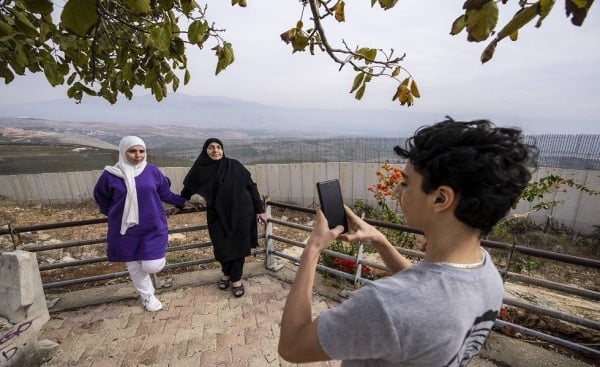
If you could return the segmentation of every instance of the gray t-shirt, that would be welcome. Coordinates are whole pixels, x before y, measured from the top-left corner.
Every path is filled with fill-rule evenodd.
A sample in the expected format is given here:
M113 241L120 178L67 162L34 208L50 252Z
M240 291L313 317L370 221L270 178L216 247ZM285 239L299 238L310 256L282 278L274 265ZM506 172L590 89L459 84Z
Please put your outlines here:
M342 366L400 366L447 367L464 366L479 352L492 327L502 304L503 286L501 278L488 253L484 250L485 264L479 269L461 269L422 261L405 270L363 286L343 303L322 313L318 320L318 337L321 347L331 359L343 360Z

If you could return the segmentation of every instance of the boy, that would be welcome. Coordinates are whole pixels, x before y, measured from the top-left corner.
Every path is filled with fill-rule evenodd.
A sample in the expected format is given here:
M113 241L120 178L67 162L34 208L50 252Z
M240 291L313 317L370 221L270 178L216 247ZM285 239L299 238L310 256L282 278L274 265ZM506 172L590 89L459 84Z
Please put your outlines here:
M496 127L488 121L457 122L450 119L418 130L407 143L407 148L395 147L395 153L409 160L403 172L403 180L394 191L407 225L423 231L427 246L423 261L413 264L397 252L384 235L346 208L350 232L342 234L342 226L329 230L323 213L317 209L316 223L302 255L300 264L283 312L278 353L286 360L297 363L335 359L343 360L342 366L465 366L480 350L491 329L502 304L503 292L502 280L489 255L480 245L480 240L510 210L531 178L528 166L537 158L537 148L524 143L520 130ZM317 261L321 252L336 238L344 240L369 242L377 249L391 275L361 287L350 299L312 319L312 289Z

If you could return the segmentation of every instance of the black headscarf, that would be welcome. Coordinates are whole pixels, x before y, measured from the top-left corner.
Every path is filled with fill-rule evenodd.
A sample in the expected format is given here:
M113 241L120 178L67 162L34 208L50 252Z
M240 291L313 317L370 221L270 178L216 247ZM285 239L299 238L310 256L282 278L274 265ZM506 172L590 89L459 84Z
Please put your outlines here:
M183 182L184 188L193 193L200 194L207 202L208 209L215 209L226 232L231 233L237 220L237 202L242 191L247 191L250 180L250 173L239 161L225 157L224 152L221 160L214 160L209 157L207 153L207 148L211 143L216 142L223 148L222 142L216 138L208 138L204 144L202 151L188 172Z
M213 194L215 183L219 181L219 177L222 180L225 173L225 165L226 158L224 152L221 160L214 160L209 157L207 153L207 149L210 144L214 142L218 143L223 148L222 142L216 138L210 138L205 141L201 152L187 174L183 182L184 186L193 193L201 195L207 202L213 201Z

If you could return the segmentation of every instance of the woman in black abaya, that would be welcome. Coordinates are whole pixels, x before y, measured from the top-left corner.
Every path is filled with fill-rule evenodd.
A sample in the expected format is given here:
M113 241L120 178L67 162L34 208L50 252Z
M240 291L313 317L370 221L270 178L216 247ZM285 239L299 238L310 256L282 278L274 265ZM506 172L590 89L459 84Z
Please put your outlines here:
M231 282L234 296L241 297L244 293L244 288L241 280L245 257L251 254L251 249L258 246L256 221L262 222L266 220L264 204L257 189L257 185L252 179L249 171L237 160L225 157L222 142L216 138L208 138L204 144L202 151L187 174L183 182L184 187L180 195L189 200L193 194L198 194L206 200L207 210L207 222L210 236L213 246L215 258L220 262L223 274L218 284L221 290L227 290Z

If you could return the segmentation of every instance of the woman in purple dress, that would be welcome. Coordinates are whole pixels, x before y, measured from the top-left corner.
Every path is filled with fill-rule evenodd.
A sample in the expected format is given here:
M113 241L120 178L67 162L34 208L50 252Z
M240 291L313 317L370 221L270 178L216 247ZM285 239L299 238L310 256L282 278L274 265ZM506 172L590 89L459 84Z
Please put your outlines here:
M125 136L119 143L119 161L113 166L106 166L94 188L94 198L100 210L108 218L107 243L107 255L110 262L125 262L134 285L141 297L142 304L147 311L155 312L162 309L162 304L154 295L155 290L150 275L162 270L165 264L165 256L168 237L168 222L162 202L178 206L192 206L186 199L170 191L170 180L154 165L147 163L145 142L140 138L135 136Z

